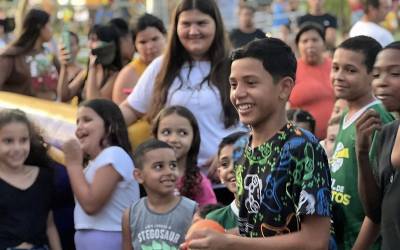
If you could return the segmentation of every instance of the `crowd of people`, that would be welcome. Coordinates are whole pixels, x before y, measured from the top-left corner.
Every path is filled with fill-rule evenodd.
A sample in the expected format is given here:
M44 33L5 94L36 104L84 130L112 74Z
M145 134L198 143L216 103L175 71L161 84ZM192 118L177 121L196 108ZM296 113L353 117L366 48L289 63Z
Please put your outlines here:
M239 26L227 33L216 0L180 0L173 13L168 31L159 17L146 13L140 16L132 28L122 17L92 26L87 36L89 52L86 66L77 62L81 38L75 33L66 29L66 37L58 46L51 46L53 38L50 14L40 9L31 9L25 14L20 33L0 52L0 90L77 106L75 136L62 144L63 162L56 161L49 152L53 147L25 112L18 109L2 109L0 113L0 250L185 249L396 249L400 241L397 192L400 186L397 173L400 166L400 43L380 24L390 9L390 0L366 0L363 5L364 15L352 28L348 37L339 42L336 35L338 23L335 17L325 12L321 0L309 0L309 13L299 18L296 25L281 19L278 23L295 31L295 37L286 37L274 30L272 38L254 24L255 7L243 0L238 7ZM202 219L214 220L224 227L225 233L204 229L187 232L191 225ZM60 192L57 180L62 174L67 181L67 194ZM215 188L223 184L233 201L219 195ZM286 1L275 1L276 10L285 7Z

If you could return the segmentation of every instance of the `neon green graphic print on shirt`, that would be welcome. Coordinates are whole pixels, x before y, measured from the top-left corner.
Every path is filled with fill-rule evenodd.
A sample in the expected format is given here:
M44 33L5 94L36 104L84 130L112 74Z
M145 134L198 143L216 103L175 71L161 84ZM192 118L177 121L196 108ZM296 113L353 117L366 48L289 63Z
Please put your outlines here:
M364 107L350 119L344 122L347 112L343 114L338 134L336 140L335 151L331 162L332 192L333 216L336 240L338 245L338 249L350 250L353 246L356 240L365 216L360 199L358 194L357 185L358 172L356 154L355 150L356 124L356 120L369 108L376 110L379 114L383 123L388 123L394 119L384 108L379 102L376 101ZM373 249L379 249L379 246L376 244ZM376 155L371 152L370 155Z

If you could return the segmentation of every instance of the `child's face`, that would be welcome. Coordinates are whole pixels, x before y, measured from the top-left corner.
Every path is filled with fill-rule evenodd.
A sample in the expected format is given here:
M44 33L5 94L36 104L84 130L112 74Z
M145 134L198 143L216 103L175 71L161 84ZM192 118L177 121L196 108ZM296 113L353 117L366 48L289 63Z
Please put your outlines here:
M103 148L103 141L105 134L105 128L103 119L92 109L88 107L81 107L78 109L77 120L77 126L75 134L79 141L82 149L84 153L88 154L92 159L96 157L100 152Z
M341 48L339 48L334 53L332 66L331 75L330 75L336 97L344 99L348 101L356 101L370 94L371 90L372 74L367 72L367 68L364 62L366 57L361 53Z
M180 160L187 155L191 147L193 139L193 130L189 120L175 113L169 115L164 117L160 120L157 132L157 139L165 142L172 146L176 154L177 159Z
M0 128L0 160L4 166L15 169L23 166L23 165L29 154L30 150L30 136L28 127L26 124L19 122L12 122L7 124Z
M382 101L386 108L391 112L396 111L400 111L400 50L396 49L385 49L378 54L377 59L375 63L373 73L374 79L372 84L374 93L377 98Z
M325 143L325 148L328 158L331 158L333 155L334 151L334 147L337 135L339 131L339 124L335 124L335 125L328 126L327 131L327 135Z
M230 97L232 103L238 112L239 116L241 122L254 128L261 127L275 117L280 112L285 112L285 107L286 101L290 93L292 84L288 84L282 80L275 84L271 75L265 70L261 61L253 58L243 58L233 61L231 66L230 83L231 88Z
M161 148L159 149L151 150L145 154L143 162L144 163L142 169L135 169L134 175L136 180L141 184L143 184L148 194L173 194L176 187L176 183L178 176L176 156L173 150L169 148Z
M221 150L219 156L219 166L218 170L221 183L224 183L229 191L233 193L236 193L237 189L236 184L236 180L233 165L232 155L233 153L233 145L225 145Z

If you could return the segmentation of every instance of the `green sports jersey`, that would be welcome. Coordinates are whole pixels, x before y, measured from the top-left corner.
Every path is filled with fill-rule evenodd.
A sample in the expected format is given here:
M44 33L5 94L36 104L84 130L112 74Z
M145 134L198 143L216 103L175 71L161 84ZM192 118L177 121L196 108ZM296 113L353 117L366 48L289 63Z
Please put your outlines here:
M383 123L388 123L394 119L390 113L386 111L380 102L375 101L362 109L350 119L345 122L346 112L343 114L339 130L336 141L334 154L330 165L332 181L332 192L333 216L336 240L338 244L338 249L351 249L354 244L365 216L358 193L357 184L357 175L358 171L357 166L356 151L355 153L356 120L367 110L371 108L375 110L379 113ZM377 245L372 249L380 249ZM372 151L370 155L376 155ZM374 150L374 146L370 147Z
M238 225L238 218L237 214L235 214L234 210L238 210L237 206L236 206L235 202L232 202L231 204L222 208L213 211L207 214L206 219L210 219L215 221L222 225L226 230L236 228ZM235 212L238 213L238 211Z

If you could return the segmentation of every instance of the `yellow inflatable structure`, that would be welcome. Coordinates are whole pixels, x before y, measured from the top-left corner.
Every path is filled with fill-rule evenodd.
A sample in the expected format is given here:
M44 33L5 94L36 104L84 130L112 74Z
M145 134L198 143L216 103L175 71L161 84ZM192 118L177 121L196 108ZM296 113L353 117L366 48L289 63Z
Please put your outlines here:
M25 112L33 123L41 129L42 134L47 142L53 146L50 148L49 153L53 159L62 164L64 161L63 153L59 149L65 140L75 136L77 107L69 104L44 100L38 98L0 91L0 109L10 108L13 109L20 109ZM139 121L128 128L129 138L133 149L134 148L150 136L150 127L148 123L144 121Z

